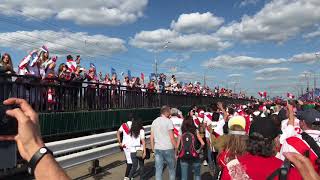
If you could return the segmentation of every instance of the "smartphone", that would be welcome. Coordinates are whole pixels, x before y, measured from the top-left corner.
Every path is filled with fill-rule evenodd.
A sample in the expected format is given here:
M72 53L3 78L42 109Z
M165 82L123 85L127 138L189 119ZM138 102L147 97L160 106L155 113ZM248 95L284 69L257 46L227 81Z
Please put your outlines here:
M0 169L8 168L12 168L16 167L17 161L17 147L15 142L13 141L0 141L0 160L1 158L0 165ZM0 105L0 136L7 136L16 135L18 130L18 123L16 119L7 115L6 116L6 111L10 109L18 108L18 106L14 105L9 106L7 105Z
M0 136L5 136L16 135L18 132L18 123L16 119L7 115L6 116L6 111L12 109L18 108L18 106L14 105L0 105Z

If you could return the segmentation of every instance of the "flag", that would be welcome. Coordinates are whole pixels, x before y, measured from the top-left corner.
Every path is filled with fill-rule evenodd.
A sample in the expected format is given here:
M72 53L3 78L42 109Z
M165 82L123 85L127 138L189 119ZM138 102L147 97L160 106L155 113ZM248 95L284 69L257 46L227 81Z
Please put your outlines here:
M127 70L127 73L129 80L132 78L131 73L131 71L129 70Z
M77 64L76 63L73 59L67 59L66 66L67 64L68 69L71 73L76 71Z
M117 70L112 67L111 68L111 75L115 75L114 74L116 75L117 74L116 71Z
M267 96L267 92L264 91L264 92L261 91L259 92L258 93L261 98L266 98Z
M156 74L155 73L151 73L149 76L149 80L152 81L150 80L155 80L156 78Z
M144 80L145 76L144 77L144 73L141 73L141 79Z
M288 92L287 94L287 98L292 99L296 98L295 97L293 94Z
M29 58L29 65L33 67L38 60L39 58L37 50L35 50L31 52L29 56L26 57Z
M90 68L92 68L96 69L96 66L92 63L90 63Z

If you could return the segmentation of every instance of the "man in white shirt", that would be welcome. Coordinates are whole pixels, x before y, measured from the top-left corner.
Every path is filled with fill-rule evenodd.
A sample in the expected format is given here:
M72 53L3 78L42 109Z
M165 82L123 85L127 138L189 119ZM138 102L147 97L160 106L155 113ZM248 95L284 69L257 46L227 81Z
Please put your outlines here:
M169 180L174 180L176 175L175 166L175 152L174 150L176 146L176 143L174 138L173 129L174 129L172 121L169 119L170 115L170 107L166 106L165 106L160 109L161 116L154 120L152 124L151 131L150 142L151 140L151 147L155 155L156 180L162 180L162 176L164 160L167 164L169 169Z
M288 105L289 117L288 126L287 128L291 129L291 134L296 134L286 139L282 145L280 153L280 157L283 161L284 157L283 153L289 152L293 152L305 155L307 151L307 153L310 160L316 171L318 170L319 166L320 165L316 163L318 159L318 157L317 152L314 151L311 146L310 142L314 142L316 147L316 145L320 146L320 112L314 109L309 109L305 111L299 112L297 115L300 120L299 122L300 126L303 131L303 133L299 134L294 130L294 121L295 119L293 111L291 105ZM307 143L306 137L312 139L308 141Z

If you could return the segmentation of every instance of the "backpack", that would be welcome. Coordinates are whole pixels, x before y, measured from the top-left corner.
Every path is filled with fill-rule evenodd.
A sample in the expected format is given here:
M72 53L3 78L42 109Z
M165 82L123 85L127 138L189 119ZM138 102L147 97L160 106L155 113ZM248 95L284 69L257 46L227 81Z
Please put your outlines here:
M199 151L198 153L195 147L196 140L194 135L192 133L188 132L182 134L180 142L181 144L180 146L181 148L178 154L178 157L183 160L193 160L199 158Z

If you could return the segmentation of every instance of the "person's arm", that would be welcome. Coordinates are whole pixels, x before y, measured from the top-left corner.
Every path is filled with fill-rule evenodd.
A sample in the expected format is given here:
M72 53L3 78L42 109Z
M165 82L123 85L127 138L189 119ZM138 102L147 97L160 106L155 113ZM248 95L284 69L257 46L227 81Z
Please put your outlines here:
M320 178L320 177L314 169L314 168L309 159L306 157L300 154L296 153L286 153L284 154L287 159L294 164L295 167L299 172L303 179L314 180L319 180Z
M0 136L0 141L7 140L15 140L20 154L23 159L29 161L32 157L40 148L44 146L44 144L40 135L40 129L38 119L38 115L26 101L22 99L15 98L11 98L3 102L6 105L17 105L21 108L16 108L12 110L8 110L6 114L17 119L18 125L18 134L15 136ZM36 179L42 180L57 180L55 179L64 180L68 180L70 179L64 171L59 165L51 154L46 154L39 162L36 167L34 173Z
M217 103L219 109L222 111L223 115L225 121L227 121L228 114L224 108L222 103L220 102Z
M294 117L293 107L290 103L289 105L289 101L287 105L288 114L289 118L288 116L288 127L290 125L294 126L295 116Z
M143 148L143 160L146 156L146 147L145 136L145 132L142 128L142 130L140 130L140 134L141 138L140 138Z
M201 145L201 149L205 144L198 131L197 134L197 138L199 141Z
M117 139L120 147L122 147L122 144L120 135L121 133L119 129L117 132Z
M172 129L168 131L169 133L170 140L174 148L176 147L176 143L174 137L173 129Z
M151 148L153 153L154 151L155 153L154 144L155 146L154 135L153 128L151 128L150 142Z

